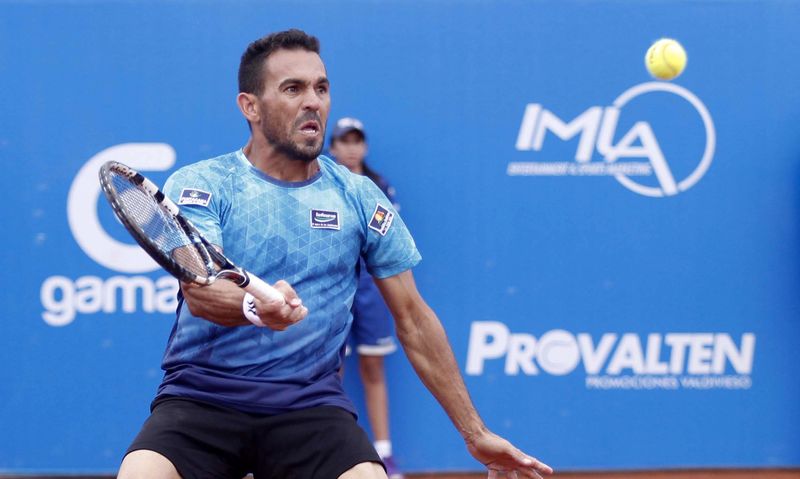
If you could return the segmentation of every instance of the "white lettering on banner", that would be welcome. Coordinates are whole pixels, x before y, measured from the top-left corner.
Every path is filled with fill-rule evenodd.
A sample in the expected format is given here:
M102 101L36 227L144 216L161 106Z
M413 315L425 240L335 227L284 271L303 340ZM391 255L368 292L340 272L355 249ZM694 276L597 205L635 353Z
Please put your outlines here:
M540 370L547 374L558 376L570 374L581 364L587 376L586 387L593 389L623 388L628 389L728 388L733 389L749 388L755 349L755 334L743 333L738 346L729 333L650 333L644 338L634 333L604 333L597 342L587 333L574 334L564 330L549 330L538 338L528 333L512 333L504 323L493 321L478 321L471 324L466 366L466 375L482 375L487 361L504 360L504 374L511 376L540 374ZM729 366L737 375L725 376Z
M118 161L140 171L166 171L174 165L176 156L173 147L163 143L129 143L114 146L106 149L95 155L85 163L76 176L70 189L67 202L67 215L71 231L77 243L86 254L99 264L115 271L130 273L142 273L156 270L160 267L138 245L119 242L111 237L103 228L97 214L97 204L101 191L98 175L101 166L108 161Z
M592 106L569 122L565 122L538 103L527 104L516 140L516 150L521 151L543 151L545 135L549 132L564 141L580 136L574 158L575 162L536 162L528 161L508 163L506 173L510 176L612 176L625 187L639 194L652 197L672 196L691 188L704 176L713 159L716 140L715 128L709 111L699 98L685 88L669 82L649 82L634 86L623 93L609 107ZM690 103L702 120L705 132L705 146L697 166L687 177L677 182L650 123L638 120L617 143L613 142L619 122L620 112L625 105L636 97L653 92L668 92ZM635 176L650 176L654 174L659 187L642 185L629 178ZM603 156L604 162L590 163L595 148ZM645 158L648 162L628 162L616 164L619 159L630 159Z
M575 160L581 163L589 162L592 156L603 111L601 107L591 107L568 124L549 111L543 110L540 104L529 104L526 108L516 145L517 150L541 150L543 145L546 132L550 131L563 140L569 140L580 132L580 138Z
M175 311L177 306L176 295L178 291L178 282L170 276L161 277L155 281L145 276L115 276L103 281L100 277L90 276L81 277L74 281L64 276L52 276L43 283L40 294L45 311L42 315L45 322L51 326L65 326L73 321L77 313L83 314L124 312L133 313L139 310L149 313L170 313ZM141 309L138 305L141 297Z
M122 273L145 273L158 270L159 266L137 244L121 242L111 237L102 226L97 213L97 206L101 191L98 179L99 168L107 161L118 161L140 171L166 171L174 165L176 156L174 149L170 145L162 143L129 143L109 147L89 159L79 171L71 185L67 200L67 216L71 232L80 248L94 261L110 270ZM174 312L177 305L178 282L171 275L154 279L144 276L113 276L105 279L95 276L83 276L74 280L59 274L45 279L40 290L40 298L44 311L41 318L50 326L64 326L73 322L77 314L86 314L124 312L169 313Z

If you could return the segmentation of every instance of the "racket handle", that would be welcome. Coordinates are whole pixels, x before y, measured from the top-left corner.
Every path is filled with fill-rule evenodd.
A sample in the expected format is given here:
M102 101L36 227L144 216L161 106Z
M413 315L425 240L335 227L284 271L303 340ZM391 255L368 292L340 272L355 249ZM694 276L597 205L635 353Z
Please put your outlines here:
M276 289L256 276L246 271L242 271L249 281L243 287L244 290L260 300L264 302L286 302L284 295Z

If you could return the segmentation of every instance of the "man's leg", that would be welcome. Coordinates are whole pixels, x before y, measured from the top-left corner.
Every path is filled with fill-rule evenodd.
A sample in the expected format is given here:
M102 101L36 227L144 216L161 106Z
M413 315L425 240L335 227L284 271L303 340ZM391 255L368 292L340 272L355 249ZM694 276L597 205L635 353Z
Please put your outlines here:
M329 478L344 477L350 479L386 479L381 462L364 430L359 426L352 412L333 406L320 406L253 420L254 432L252 440L257 447L254 453L255 467L252 472L255 479L311 478Z
M151 413L123 459L118 477L125 479L203 479L211 477L243 477L249 469L247 448L250 442L251 416L231 409L185 398L172 397L161 399L155 402Z
M365 462L356 465L339 476L339 479L386 479L387 477L386 473L381 465L373 462Z
M123 460L117 478L120 479L181 479L174 465L164 456L156 452L144 449L140 449L127 454Z

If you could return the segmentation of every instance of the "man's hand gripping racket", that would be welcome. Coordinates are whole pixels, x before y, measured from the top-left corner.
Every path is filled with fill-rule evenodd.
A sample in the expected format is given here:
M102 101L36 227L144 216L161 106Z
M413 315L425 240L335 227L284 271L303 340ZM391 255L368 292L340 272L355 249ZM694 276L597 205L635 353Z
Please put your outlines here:
M212 285L218 278L231 281L262 302L277 305L285 304L286 300L283 294L256 276L235 265L202 236L190 222L182 216L178 207L152 182L136 171L121 163L110 161L102 166L99 173L100 184L106 197L117 217L140 246L162 267L180 281L205 286Z

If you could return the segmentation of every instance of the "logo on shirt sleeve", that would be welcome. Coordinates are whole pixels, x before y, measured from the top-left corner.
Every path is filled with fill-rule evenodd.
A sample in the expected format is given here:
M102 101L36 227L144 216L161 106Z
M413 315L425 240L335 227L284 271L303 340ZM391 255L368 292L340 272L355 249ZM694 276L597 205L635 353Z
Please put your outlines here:
M330 229L339 230L340 228L338 211L332 211L313 209L310 212L310 224L311 228L320 229Z
M184 188L181 192L178 203L178 205L195 205L206 206L210 203L211 193L197 189L189 188Z
M385 236L393 221L394 214L385 207L378 203L370 221L368 226L383 236Z

